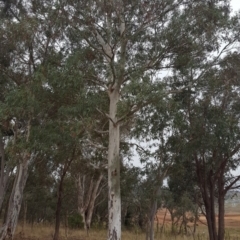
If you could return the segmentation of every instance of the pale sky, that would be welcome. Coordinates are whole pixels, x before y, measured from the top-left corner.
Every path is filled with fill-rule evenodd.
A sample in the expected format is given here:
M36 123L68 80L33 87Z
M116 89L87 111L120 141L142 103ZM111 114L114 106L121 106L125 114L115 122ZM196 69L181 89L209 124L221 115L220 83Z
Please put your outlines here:
M235 11L236 11L240 9L240 1L238 0L231 0L231 6L234 12Z

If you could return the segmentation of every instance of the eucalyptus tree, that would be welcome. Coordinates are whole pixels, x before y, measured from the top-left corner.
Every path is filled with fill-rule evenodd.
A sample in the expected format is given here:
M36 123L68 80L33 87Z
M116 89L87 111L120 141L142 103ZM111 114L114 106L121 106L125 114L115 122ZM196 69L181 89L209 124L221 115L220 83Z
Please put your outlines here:
M48 76L46 75L40 79L38 73L44 74L50 65L59 68L59 65L63 58L59 52L58 44L62 36L59 31L61 24L58 20L57 16L58 10L53 7L54 3L49 3L45 2L40 4L37 0L30 3L20 1L14 3L5 1L1 6L1 32L2 34L1 41L5 44L1 45L1 50L4 54L1 57L1 85L3 79L6 87L1 95L1 122L4 132L12 131L12 135L8 139L8 145L4 147L8 154L8 160L13 162L16 169L16 174L15 181L10 199L6 221L0 231L0 239L5 239L7 235L12 236L15 230L22 200L23 190L25 186L29 171L29 167L40 153L34 145L35 141L35 136L34 131L43 126L45 113L50 115L51 110L53 110L52 106L46 106L43 99L44 93L48 92L47 86ZM48 108L48 113L44 112Z
M181 153L185 159L189 159L189 163L194 164L194 167L197 179L197 183L203 200L209 233L209 238L213 240L217 239L220 240L224 239L224 198L226 194L231 188L238 187L236 184L240 176L232 176L231 171L235 169L239 166L240 141L239 114L239 62L240 58L238 52L231 52L219 61L216 65L204 71L200 81L196 81L188 75L180 73L175 75L175 79L178 83L183 84L182 79L194 83L186 92L179 94L175 94L174 98L179 107L174 121L174 125L178 130L174 133L183 143ZM216 222L215 203L217 200L218 222Z
M119 156L120 128L121 124L137 111L154 99L155 94L161 95L154 85L157 85L156 77L162 69L186 64L187 59L180 60L182 52L190 52L194 55L202 53L208 48L210 52L214 49L215 32L220 29L229 15L228 2L224 1L211 2L207 1L148 1L135 0L126 2L121 0L111 1L84 1L78 2L69 0L64 1L65 5L62 14L67 17L69 34L75 41L75 48L86 49L86 57L89 61L89 65L84 65L84 71L90 82L95 83L99 88L104 89L109 98L109 111L101 113L109 119L108 171L109 203L109 224L108 239L121 239L121 209L120 186L120 160ZM201 46L201 51L195 50L195 46Z

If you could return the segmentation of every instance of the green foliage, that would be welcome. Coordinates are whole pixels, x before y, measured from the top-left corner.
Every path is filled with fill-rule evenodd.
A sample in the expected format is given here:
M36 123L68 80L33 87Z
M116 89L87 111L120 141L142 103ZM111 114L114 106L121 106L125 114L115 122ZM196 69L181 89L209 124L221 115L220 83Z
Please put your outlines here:
M76 213L72 214L68 217L68 226L73 229L78 229L76 228L80 229L78 228L82 229L84 226L83 222L82 217L80 214Z

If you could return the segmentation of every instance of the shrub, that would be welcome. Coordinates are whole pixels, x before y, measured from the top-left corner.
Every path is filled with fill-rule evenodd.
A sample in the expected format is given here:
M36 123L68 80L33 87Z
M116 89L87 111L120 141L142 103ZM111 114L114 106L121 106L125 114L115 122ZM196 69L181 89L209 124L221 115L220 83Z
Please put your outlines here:
M68 226L73 229L79 228L83 228L84 226L83 220L81 215L77 213L75 213L71 215L68 218Z

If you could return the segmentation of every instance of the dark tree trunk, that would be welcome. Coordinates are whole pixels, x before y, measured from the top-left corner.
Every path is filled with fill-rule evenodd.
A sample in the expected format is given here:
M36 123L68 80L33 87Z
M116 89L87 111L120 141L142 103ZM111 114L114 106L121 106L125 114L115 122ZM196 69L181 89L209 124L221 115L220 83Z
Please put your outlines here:
M56 213L55 218L56 216L55 225L55 231L54 235L53 240L58 240L59 238L60 221L61 211L62 204L63 190L63 182L65 175L64 173L61 177L58 190L58 195L57 204Z
M216 220L215 216L214 199L213 189L206 187L206 188L203 194L202 195L203 197L206 214L207 225L208 227L209 236L209 240L217 240ZM209 193L209 194L207 193L208 191Z
M9 175L9 170L5 171L5 156L4 147L4 143L2 139L2 137L0 134L0 163L1 161L0 170L0 211L2 208L2 204L5 196L7 185L7 183Z
M213 171L212 170L208 171L205 167L205 162L204 158L200 159L195 154L196 172L198 180L198 184L200 188L202 197L203 200L206 213L207 227L208 225L209 240L217 240L216 217L215 219L215 201L214 203L215 198L214 194L215 184L216 183L213 175Z
M218 180L218 240L224 240L225 230L225 221L224 217L225 211L225 205L224 196L225 198L224 184L221 177L221 179Z
M53 240L58 240L59 238L60 221L61 211L62 204L63 192L64 188L63 187L64 179L73 159L74 159L76 147L75 149L74 147L73 152L71 158L66 161L62 170L62 174L60 180L58 190L58 196L57 202L56 213L55 218L56 216L55 223L55 231L54 235Z

